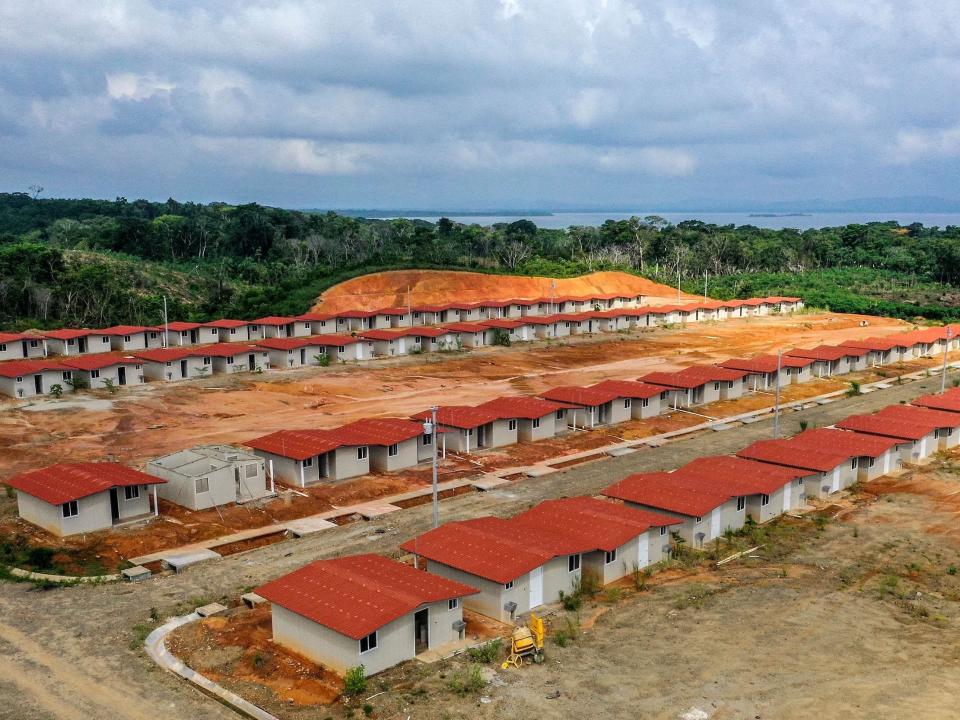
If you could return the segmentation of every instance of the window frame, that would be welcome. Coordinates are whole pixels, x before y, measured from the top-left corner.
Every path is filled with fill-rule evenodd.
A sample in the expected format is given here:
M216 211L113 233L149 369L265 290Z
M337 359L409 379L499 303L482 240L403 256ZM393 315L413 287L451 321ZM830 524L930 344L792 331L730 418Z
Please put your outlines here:
M367 459L369 451L367 446L357 446L357 460L359 461Z
M78 500L70 500L61 504L61 515L62 519L70 519L79 515L79 509Z
M459 608L459 598L449 598L448 601L448 611L452 611Z
M514 581L512 580L505 583L504 582L503 588L506 592L506 590L510 590L514 588Z
M617 561L617 549L615 548L611 551L605 551L605 564L609 565Z
M573 573L578 571L581 567L581 555L578 553L574 554L568 555L568 573Z
M140 485L130 485L128 486L124 486L124 500L127 501L136 500L140 499Z
M358 644L359 656L376 650L378 646L378 631L375 631L364 637L358 640ZM367 646L365 650L364 648L365 642Z
M202 494L210 492L209 481L209 476L203 476L201 477L196 477L194 480L194 488L195 494Z

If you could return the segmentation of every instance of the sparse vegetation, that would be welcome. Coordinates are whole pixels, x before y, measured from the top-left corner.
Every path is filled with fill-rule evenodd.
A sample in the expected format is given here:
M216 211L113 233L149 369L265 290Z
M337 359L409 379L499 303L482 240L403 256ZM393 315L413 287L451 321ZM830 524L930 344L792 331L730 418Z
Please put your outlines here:
M353 696L361 694L367 690L367 679L365 673L365 668L363 664L349 668L344 675L344 690L345 694Z
M468 649L468 655L470 659L478 663L488 664L492 662L496 662L500 660L503 649L503 644L501 638L497 638L478 647Z
M470 663L464 668L457 670L448 681L448 686L450 690L457 694L478 693L486 684L481 673L481 665L477 663Z

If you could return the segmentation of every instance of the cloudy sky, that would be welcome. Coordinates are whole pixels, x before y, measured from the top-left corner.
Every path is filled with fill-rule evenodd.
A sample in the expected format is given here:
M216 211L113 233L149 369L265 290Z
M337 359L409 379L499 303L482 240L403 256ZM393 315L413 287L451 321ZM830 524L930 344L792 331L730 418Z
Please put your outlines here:
M0 190L13 192L40 183L46 196L142 197L263 202L291 207L414 208L526 208L571 204L597 207L712 202L750 204L781 200L916 195L960 198L960 3L904 0L718 0L710 2L623 0L287 0L279 3L218 0L42 1L0 0Z

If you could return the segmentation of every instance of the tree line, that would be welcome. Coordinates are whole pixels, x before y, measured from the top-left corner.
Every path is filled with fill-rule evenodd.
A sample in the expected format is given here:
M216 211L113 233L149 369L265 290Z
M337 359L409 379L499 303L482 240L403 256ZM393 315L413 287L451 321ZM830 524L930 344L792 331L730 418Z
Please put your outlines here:
M459 224L450 220L365 219L328 212L308 212L249 204L154 202L144 200L48 199L24 193L0 193L0 321L6 326L99 325L117 322L158 323L164 295L178 317L201 320L222 316L305 312L322 289L344 278L369 271L394 268L431 267L567 277L596 270L620 269L690 289L701 289L704 277L721 293L742 293L750 276L774 277L785 290L801 276L826 271L906 274L947 287L960 285L960 228L871 223L799 231L713 225L693 220L672 224L657 216L606 221L598 227L541 228L529 219L487 226Z

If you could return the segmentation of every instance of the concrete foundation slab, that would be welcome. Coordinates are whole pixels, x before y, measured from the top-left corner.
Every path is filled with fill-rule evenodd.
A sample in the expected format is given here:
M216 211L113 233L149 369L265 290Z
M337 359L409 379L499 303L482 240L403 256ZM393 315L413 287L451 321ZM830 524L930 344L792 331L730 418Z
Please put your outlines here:
M161 558L163 564L178 573L187 567L197 563L220 558L221 556L212 550L206 549L200 549L188 552L169 554Z
M750 416L748 417L744 417L740 418L740 422L744 424L753 424L759 422L761 418L757 416Z
M201 618L216 615L227 610L226 606L219 603L211 603L197 608L196 612Z
M124 580L131 581L140 581L149 578L152 574L150 570L137 564L136 566L122 570L121 574Z
M532 467L524 471L524 474L529 477L541 477L558 471L553 468L542 466L544 467Z
M731 424L725 423L720 423L712 425L710 429L716 432L722 432L732 429L736 426Z
M498 477L491 475L486 475L471 482L471 485L478 490L486 491L498 486L509 483L510 481L504 478Z
M332 528L337 527L336 524L324 519L317 517L306 517L290 521L284 524L285 529L297 537L302 537L313 533Z
M263 603L267 602L266 599L253 592L242 594L241 596L241 600L247 607L252 608Z
M614 457L618 457L628 455L638 451L634 448L615 448L607 451L607 455Z

